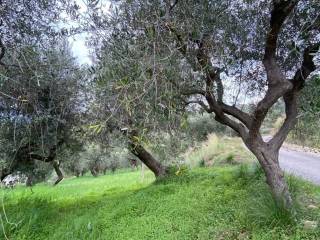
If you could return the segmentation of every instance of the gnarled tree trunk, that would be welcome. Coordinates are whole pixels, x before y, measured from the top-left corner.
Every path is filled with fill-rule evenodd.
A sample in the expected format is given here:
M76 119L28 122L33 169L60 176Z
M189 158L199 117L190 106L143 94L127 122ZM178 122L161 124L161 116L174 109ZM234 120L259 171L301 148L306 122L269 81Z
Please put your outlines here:
M57 161L53 161L53 167L58 177L59 178L55 181L54 185L56 185L63 180L63 174L60 168L60 163Z
M54 185L56 185L63 180L63 174L61 170L60 169L60 162L55 160L56 159L57 151L58 147L62 145L65 142L62 140L60 140L57 144L51 147L49 151L49 155L47 156L42 156L38 154L32 153L32 151L31 150L28 154L30 159L32 159L44 162L51 163L52 163L54 169L58 177L59 178L55 181Z
M279 35L286 22L287 19L296 7L299 1L277 0L272 3L272 8L270 12L270 25L269 30L266 35L264 55L261 63L264 65L267 83L267 89L263 98L256 104L253 112L248 113L236 107L236 104L230 105L224 102L224 85L219 73L225 70L212 64L212 56L206 47L212 41L208 38L200 38L192 42L198 44L196 54L191 59L190 54L195 54L188 51L189 43L189 38L172 25L168 24L169 31L175 35L177 45L180 52L190 64L194 71L201 71L204 77L203 86L199 88L200 87L181 89L180 85L178 89L186 98L186 104L199 104L206 112L215 114L215 119L219 122L230 127L237 132L251 152L256 156L264 171L269 186L277 204L282 205L288 210L292 210L292 199L283 172L280 168L278 158L280 148L291 130L295 125L298 113L298 100L300 92L311 73L316 70L314 59L320 48L320 41L316 41L305 45L303 53L302 59L297 59L298 69L296 69L293 78L283 71L283 67L279 61L278 56ZM267 142L263 140L260 130L269 110L280 98L284 98L286 118L283 124L276 134ZM194 65L194 59L197 61Z
M279 149L272 149L268 148L267 144L263 143L262 145L249 146L249 148L256 157L261 165L266 177L266 181L270 189L277 206L286 208L287 209L292 209L293 205L293 201L287 184L284 175L284 173L280 167L278 158L279 156Z
M133 155L134 154L137 157L154 173L157 178L161 177L165 177L168 173L168 168L164 166L158 161L139 143L136 131L132 131L130 134L129 139L129 149Z

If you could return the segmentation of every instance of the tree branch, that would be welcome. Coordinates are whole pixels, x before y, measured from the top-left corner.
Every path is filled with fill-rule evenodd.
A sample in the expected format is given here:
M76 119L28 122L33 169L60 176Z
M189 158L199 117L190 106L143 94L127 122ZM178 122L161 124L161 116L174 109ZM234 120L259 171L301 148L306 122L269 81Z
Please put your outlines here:
M170 7L169 11L171 12L177 4L178 2L178 0L174 0L176 1L174 3L170 5Z
M206 75L205 86L206 90L191 90L186 92L190 94L183 94L186 95L190 95L197 94L204 95L209 105L210 106L205 105L203 101L195 101L191 100L190 103L196 103L200 105L206 112L210 113L215 112L215 118L217 121L230 127L237 132L240 136L245 138L247 134L247 130L245 126L249 127L251 124L250 116L246 113L236 108L223 103L223 97L224 91L222 82L220 77L221 69L213 67L209 57L205 51L204 38L200 40L191 40L198 45L199 49L198 48L197 59L199 64L201 68L199 69L189 62L195 71L201 71ZM168 25L170 31L175 34L177 40L179 45L178 49L184 57L188 60L187 55L187 44L183 42L183 37L172 27ZM213 91L213 83L216 82L217 86L217 94L218 100L216 100ZM231 119L225 115L225 113L234 117L243 123L239 123Z
M5 51L5 47L3 43L1 37L0 40L0 65L5 66L5 65L2 61L3 57L4 59Z
M292 83L288 81L283 73L280 68L276 60L276 53L278 37L281 30L283 24L292 11L299 1L300 0L273 0L273 8L271 12L270 29L267 35L266 40L265 52L263 62L267 73L268 89L264 98L259 102L255 111L253 115L253 120L250 131L250 137L252 138L261 137L259 132L263 121L265 118L269 109L276 103L279 98L283 96L292 89Z
M265 51L264 59L276 58L276 52L277 46L278 36L281 30L283 24L289 15L292 11L294 7L298 4L299 0L273 0L273 8L271 12L270 27L270 29L267 35Z
M204 90L196 89L190 89L186 90L182 90L181 93L181 94L186 96L197 95L197 94L200 95L205 96L206 92Z
M187 105L193 104L197 104L201 106L207 113L211 113L213 112L203 101L199 100L189 100L191 101L187 101L186 104Z
M63 140L59 140L57 144L50 148L49 153L49 155L45 157L46 156L42 156L38 154L33 153L29 153L29 157L32 159L33 159L45 162L52 162L54 161L56 156L56 152L59 146L61 146L64 142Z
M298 112L298 106L297 101L298 95L300 91L304 86L305 81L312 72L316 70L316 67L314 63L314 55L318 52L320 47L320 43L317 43L306 48L303 57L303 61L300 68L296 72L295 76L292 80L294 88L288 93L284 95L286 118L283 124L279 130L269 142L274 148L279 149L285 140L289 132L294 126L296 124Z
M294 77L292 81L295 89L296 88L298 90L302 89L304 86L305 81L312 72L316 70L316 68L315 64L313 60L314 59L314 55L320 50L320 42L317 43L312 45L311 45L305 49L303 57L303 61L301 66L296 72Z
M220 103L221 107L223 112L236 118L242 122L248 128L250 128L252 123L252 119L251 119L250 115L234 106L231 106L224 103Z

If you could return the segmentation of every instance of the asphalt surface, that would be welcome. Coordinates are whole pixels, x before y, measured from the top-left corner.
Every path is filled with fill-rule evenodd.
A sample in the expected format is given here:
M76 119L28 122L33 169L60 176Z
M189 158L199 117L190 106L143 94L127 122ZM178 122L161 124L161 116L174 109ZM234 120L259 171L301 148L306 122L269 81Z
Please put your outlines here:
M281 148L279 157L280 167L286 172L298 176L315 184L320 185L320 155L318 154L287 149L288 148Z

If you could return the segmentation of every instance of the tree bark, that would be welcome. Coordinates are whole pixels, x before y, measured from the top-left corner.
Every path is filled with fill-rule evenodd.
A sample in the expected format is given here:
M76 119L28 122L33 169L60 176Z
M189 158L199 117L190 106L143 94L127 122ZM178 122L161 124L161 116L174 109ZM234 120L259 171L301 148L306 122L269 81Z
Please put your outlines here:
M268 148L267 143L263 143L264 146L251 146L249 147L251 151L256 157L262 167L266 177L266 181L270 189L277 206L282 207L288 210L293 209L293 201L287 184L284 175L284 173L280 167L278 158L279 156L279 149L273 149Z
M60 166L58 165L60 165L58 161L53 161L53 167L58 177L59 178L55 181L54 185L56 185L63 180L63 174L61 170L60 171Z
M164 166L158 161L141 145L137 139L137 134L131 134L129 138L129 148L130 152L140 159L141 163L142 162L155 174L156 178L158 178L165 177L168 173L168 168Z
M91 166L90 171L92 175L92 176L97 177L98 175L98 173L94 167L92 167Z
M164 166L153 157L143 146L131 143L130 144L130 151L137 157L154 173L157 178L161 177L165 177L168 173L168 171L166 167Z

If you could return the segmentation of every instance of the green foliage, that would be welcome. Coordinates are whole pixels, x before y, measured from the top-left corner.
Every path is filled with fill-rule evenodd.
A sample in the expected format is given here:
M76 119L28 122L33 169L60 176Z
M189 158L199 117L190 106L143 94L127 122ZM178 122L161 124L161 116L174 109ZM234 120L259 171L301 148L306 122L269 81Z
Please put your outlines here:
M175 131L170 134L166 132L162 131L158 131L150 134L150 140L147 146L151 150L155 157L157 159L163 163L168 166L172 165L177 166L184 164L184 158L183 154L189 146L193 144L192 140L183 132L175 132Z
M35 44L25 44L23 47L15 49L16 53L19 57L12 59L12 63L19 65L19 67L0 68L0 74L6 76L6 78L0 78L0 83L1 91L7 95L0 97L0 103L1 107L0 112L1 117L0 122L0 143L0 151L4 162L0 167L8 172L19 170L36 175L38 164L35 159L42 161L49 156L54 160L62 145L70 150L78 151L82 139L75 137L74 127L79 123L79 117L81 114L79 107L80 84L83 80L85 76L83 71L78 67L72 55L70 48L66 39L61 39L44 46L39 46ZM30 154L38 156L30 159Z
M226 163L230 164L234 164L235 163L234 158L235 157L231 152L226 158L226 160L225 158Z
M239 179L240 180L249 181L247 180L251 179L251 172L248 164L243 164L245 163L239 165L239 166L235 172L235 178Z
M273 239L317 239L320 233L320 228L313 231L303 230L300 220L307 218L311 220L320 216L319 210L315 210L312 214L304 210L298 212L298 222L294 222L286 215L275 207L268 188L263 179L252 179L248 181L242 181L237 173L239 167L218 167L214 169L204 168L193 170L181 175L153 183L154 179L153 175L148 171L142 180L139 172L120 172L114 175L108 175L97 178L87 177L74 178L66 180L54 188L44 184L36 185L33 189L33 194L29 189L22 187L12 190L1 190L4 197L4 208L9 221L18 225L5 224L5 231L9 239L46 239L50 240L77 239L171 239L223 239L227 240L242 239L266 240ZM307 198L320 197L319 189L303 182L294 180ZM253 176L253 168L249 168L249 172L243 170L243 175Z
M289 137L290 141L298 144L318 148L320 148L320 133L319 129L320 123L320 99L319 95L320 87L320 77L316 76L308 82L302 92L302 97L299 102L300 108L300 113L297 124L291 133Z
M198 141L202 141L206 140L208 134L212 133L217 134L231 134L231 131L227 130L226 126L220 124L216 122L211 114L203 113L205 114L189 114L187 120L187 125L185 130L191 137L196 139Z

